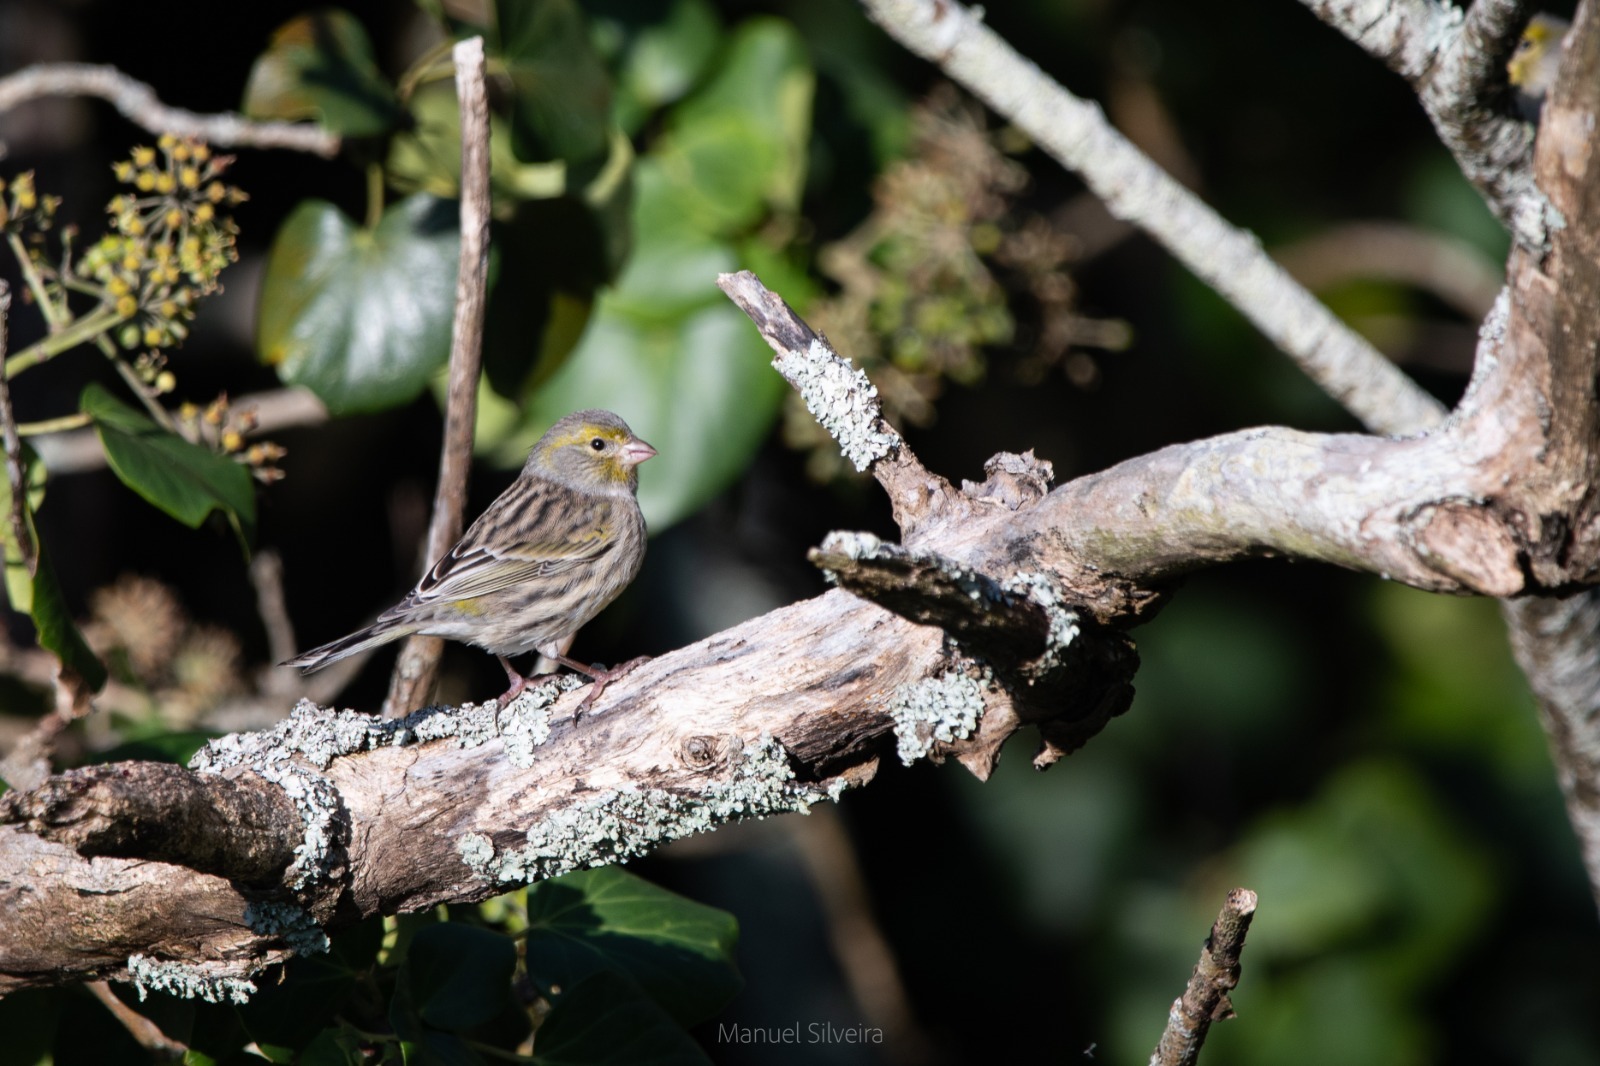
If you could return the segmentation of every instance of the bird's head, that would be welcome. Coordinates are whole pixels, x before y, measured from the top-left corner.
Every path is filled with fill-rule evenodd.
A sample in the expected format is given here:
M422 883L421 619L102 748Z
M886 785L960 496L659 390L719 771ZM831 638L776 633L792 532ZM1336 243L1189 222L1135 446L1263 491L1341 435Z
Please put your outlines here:
M638 479L637 465L657 454L654 448L636 436L622 419L609 411L591 409L570 414L557 421L534 445L527 462L527 471L583 490L603 492L636 492Z

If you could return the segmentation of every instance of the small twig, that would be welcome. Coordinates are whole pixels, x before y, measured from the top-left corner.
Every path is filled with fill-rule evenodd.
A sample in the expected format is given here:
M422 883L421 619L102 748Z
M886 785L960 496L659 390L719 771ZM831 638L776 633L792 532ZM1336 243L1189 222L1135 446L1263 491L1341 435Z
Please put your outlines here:
M125 116L150 132L198 138L220 147L285 148L331 158L339 152L341 137L316 125L253 120L234 113L206 115L163 104L150 86L130 77L113 67L89 64L61 63L34 65L0 79L0 112L5 112L26 101L53 95L93 96L106 100Z
M953 0L861 0L870 17L907 48L931 62L1025 132L1059 163L1078 174L1118 217L1136 223L1242 313L1348 411L1380 432L1406 436L1434 426L1443 415L1443 406L1322 305L1265 254L1255 236L1232 225L1155 164L1108 124L1100 108L1071 94L984 26L973 12Z
M1167 1026L1150 1061L1150 1066L1193 1066L1213 1021L1225 1020L1234 1016L1229 993L1237 985L1240 973L1240 957L1257 903L1257 895L1249 889L1239 888L1231 890L1207 940L1184 993L1172 1005Z
M489 120L482 37L476 37L457 43L454 49L462 144L461 235L444 441L426 554L428 565L444 555L461 535L476 418L476 395L479 383L486 297L491 203L489 177ZM433 688L443 643L436 637L414 636L405 642L395 667L383 714L395 718L419 707Z
M294 657L297 648L292 623L288 614L282 581L283 569L281 559L275 551L264 549L256 553L250 562L249 574L256 596L258 611L268 640L269 656L274 663Z
M1368 279L1392 280L1425 290L1473 321L1480 321L1488 314L1503 285L1503 269L1469 242L1407 224L1391 222L1353 222L1339 225L1289 245L1273 248L1273 256L1302 284L1316 292L1351 280Z
M717 285L747 315L776 354L772 365L800 394L813 416L838 442L845 457L861 471L870 470L888 496L905 543L914 543L918 531L931 522L954 491L946 480L928 471L909 449L897 431L884 420L877 392L864 373L843 358L778 296L769 291L751 271L718 275Z
M235 410L250 409L254 415L254 425L245 436L257 437L290 428L321 424L328 419L327 409L316 395L302 387L276 389L238 397L231 405ZM87 429L43 435L31 442L51 476L85 472L102 468L106 465L106 458L96 430Z
M182 1058L188 1050L187 1046L168 1037L153 1021L140 1014L116 996L106 980L85 981L85 987L128 1031L135 1040L160 1061L176 1061Z
M1463 20L1450 5L1421 0L1301 0L1317 15L1411 83L1441 140L1498 217L1526 247L1541 248L1548 237L1547 204L1535 184L1532 165L1533 130L1494 105L1504 86L1503 65L1528 14L1526 0L1475 0Z
M18 561L32 573L36 566L36 553L27 518L26 479L21 450L21 441L10 400L8 376L5 371L5 355L8 343L8 319L11 301L9 285L0 279L0 431L3 435L6 473L10 496L10 506L7 518L11 528L11 536L18 553Z

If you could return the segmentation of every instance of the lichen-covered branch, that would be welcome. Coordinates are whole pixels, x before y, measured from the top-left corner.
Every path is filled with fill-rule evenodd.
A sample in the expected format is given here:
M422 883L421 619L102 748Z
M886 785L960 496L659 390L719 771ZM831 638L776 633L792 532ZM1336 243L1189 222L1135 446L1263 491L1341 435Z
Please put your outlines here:
M1257 905L1257 895L1248 889L1238 888L1231 890L1204 946L1184 993L1172 1005L1167 1026L1150 1061L1150 1066L1193 1066L1213 1022L1234 1017L1230 993L1239 984L1241 952Z
M1336 400L1378 431L1400 435L1415 433L1437 422L1443 407L1307 292L1267 256L1254 236L1229 224L1109 126L1100 108L1069 93L987 28L970 10L952 0L861 0L869 15L908 49L930 61L1032 137L1051 157L1080 176L1118 218L1137 224L1240 311Z
M104 99L129 119L149 131L199 139L221 147L285 148L331 158L339 152L340 136L316 125L254 120L233 113L206 115L163 104L151 87L109 66L73 63L39 64L0 78L0 112L7 111L28 100L49 96L92 96Z

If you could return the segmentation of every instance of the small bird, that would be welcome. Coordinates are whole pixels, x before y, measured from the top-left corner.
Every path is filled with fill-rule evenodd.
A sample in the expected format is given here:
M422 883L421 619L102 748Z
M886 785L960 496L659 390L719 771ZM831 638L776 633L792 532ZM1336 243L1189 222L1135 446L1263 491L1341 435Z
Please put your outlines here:
M636 498L639 465L658 453L614 413L593 409L571 413L558 421L535 443L519 476L398 604L383 612L372 625L280 664L310 673L352 654L415 634L427 634L472 644L496 655L512 683L500 700L504 707L531 683L507 659L533 649L595 680L578 713L583 713L607 684L644 660L640 658L612 669L582 665L564 656L565 641L614 599L638 574L646 550L646 526Z
M1562 53L1562 47L1571 24L1566 20L1545 14L1536 14L1529 21L1507 66L1508 81L1514 91L1519 112L1527 121L1537 121L1544 100L1555 83Z

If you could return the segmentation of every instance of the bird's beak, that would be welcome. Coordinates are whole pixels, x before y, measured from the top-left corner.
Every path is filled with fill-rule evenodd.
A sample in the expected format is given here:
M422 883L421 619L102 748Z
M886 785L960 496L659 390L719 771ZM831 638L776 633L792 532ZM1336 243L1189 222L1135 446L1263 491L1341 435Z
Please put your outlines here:
M622 460L629 467L635 466L655 456L658 452L651 445L637 438L632 438L622 449Z

